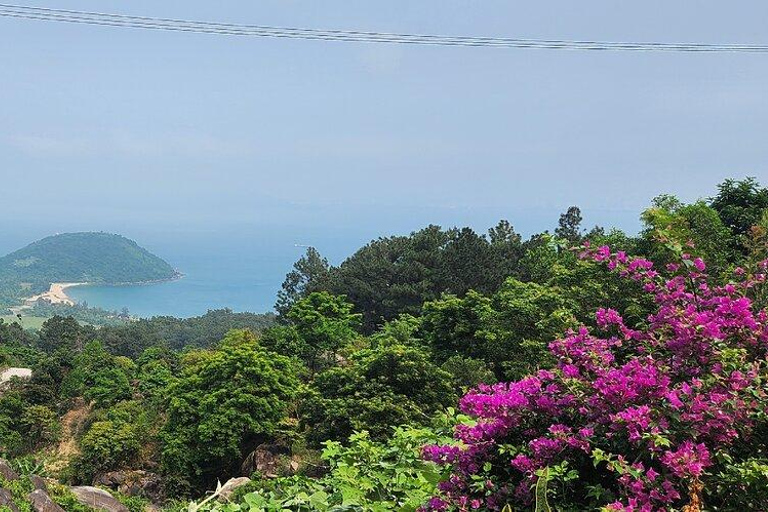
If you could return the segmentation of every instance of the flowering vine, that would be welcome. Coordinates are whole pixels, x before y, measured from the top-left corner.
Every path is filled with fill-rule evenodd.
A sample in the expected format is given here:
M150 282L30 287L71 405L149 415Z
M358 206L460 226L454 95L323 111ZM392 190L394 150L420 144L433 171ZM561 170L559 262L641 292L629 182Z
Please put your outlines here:
M703 260L683 255L680 263L667 265L667 278L662 277L651 261L611 252L608 247L586 248L581 256L603 264L627 279L639 282L658 305L642 327L627 327L620 313L609 308L596 311L596 329L580 328L549 344L558 365L515 382L479 386L461 399L461 410L476 420L474 424L456 426L454 445L424 447L423 457L450 468L450 476L439 485L439 494L424 507L430 510L501 509L509 504L513 510L529 510L538 476L549 467L559 477L558 498L578 506L572 510L595 509L631 512L673 511L698 498L711 470L737 446L749 443L757 422L765 420L768 373L765 360L768 352L768 320L766 311L754 307L748 291L765 281L766 263L759 265L761 272L749 274L737 268L733 282L722 286L710 283Z

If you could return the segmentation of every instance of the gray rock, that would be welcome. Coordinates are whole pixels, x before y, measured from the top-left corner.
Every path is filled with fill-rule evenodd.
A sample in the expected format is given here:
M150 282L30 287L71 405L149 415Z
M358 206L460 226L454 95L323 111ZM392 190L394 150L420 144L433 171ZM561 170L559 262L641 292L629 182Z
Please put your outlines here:
M164 483L161 477L157 474L141 470L120 470L106 473L100 475L94 480L94 484L110 488L119 492L127 496L136 496L148 499L154 503L162 503L165 499L165 490Z
M35 490L41 490L48 493L47 483L45 479L37 475L30 475L29 478Z
M262 476L271 478L284 473L287 468L286 458L290 454L290 450L282 446L271 444L261 444L246 457L241 466L241 474L248 475L258 471Z
M79 502L94 509L109 512L130 512L128 508L117 500L108 492L98 488L89 486L78 486L69 488Z
M229 501L236 489L251 482L251 479L248 477L238 477L230 479L224 484L219 492L219 501Z
M28 498L32 506L32 509L36 512L65 512L64 509L54 502L46 492L40 489L38 489L29 494Z
M11 493L7 490L3 488L0 488L0 507L4 507L8 509L12 512L19 512L18 508L14 502Z
M19 478L18 474L13 470L8 462L4 459L0 459L0 476L6 480L11 481L18 480Z

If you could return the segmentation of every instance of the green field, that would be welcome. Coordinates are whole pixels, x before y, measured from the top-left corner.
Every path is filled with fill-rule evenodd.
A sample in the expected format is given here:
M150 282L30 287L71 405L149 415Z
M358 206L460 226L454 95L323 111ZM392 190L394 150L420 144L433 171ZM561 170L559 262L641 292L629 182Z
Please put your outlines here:
M23 329L31 329L36 330L40 329L42 325L49 317L35 316L22 316L21 322ZM0 315L0 319L6 322L10 323L19 321L15 315Z

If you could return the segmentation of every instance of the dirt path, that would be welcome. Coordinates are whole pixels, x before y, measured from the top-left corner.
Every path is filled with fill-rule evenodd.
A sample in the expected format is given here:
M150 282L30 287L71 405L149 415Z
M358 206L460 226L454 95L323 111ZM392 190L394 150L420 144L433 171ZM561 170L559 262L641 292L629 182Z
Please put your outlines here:
M61 418L62 434L61 439L55 450L55 459L48 464L46 469L54 474L63 469L71 459L80 453L76 439L76 435L87 418L90 412L90 407L83 402L77 404Z

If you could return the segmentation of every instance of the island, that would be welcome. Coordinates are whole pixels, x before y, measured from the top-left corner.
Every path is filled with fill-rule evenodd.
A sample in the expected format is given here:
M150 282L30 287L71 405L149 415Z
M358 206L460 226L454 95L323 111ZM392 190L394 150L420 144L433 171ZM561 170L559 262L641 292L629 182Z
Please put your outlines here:
M75 303L66 293L66 289L72 286L87 284L112 285L147 284L181 278L182 274L163 259L153 254L134 241L118 234L99 232L78 232L58 234L41 239L0 258L0 304L9 314L16 315L34 308L38 304L49 306L74 307Z

